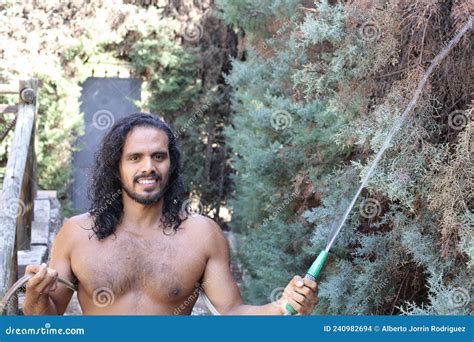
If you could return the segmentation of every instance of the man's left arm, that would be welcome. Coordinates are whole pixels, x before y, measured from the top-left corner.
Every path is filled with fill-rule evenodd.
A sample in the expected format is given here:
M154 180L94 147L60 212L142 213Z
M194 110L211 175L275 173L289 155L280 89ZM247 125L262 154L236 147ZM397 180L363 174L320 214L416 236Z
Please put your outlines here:
M317 284L313 281L296 276L292 279L284 289L282 297L276 301L262 306L247 305L243 303L239 289L230 269L230 255L228 242L220 228L213 220L207 219L210 225L211 243L208 244L208 259L207 264L202 282L202 288L219 313L223 315L283 315L286 311L285 306L289 302L299 315L310 315L318 301L317 294Z

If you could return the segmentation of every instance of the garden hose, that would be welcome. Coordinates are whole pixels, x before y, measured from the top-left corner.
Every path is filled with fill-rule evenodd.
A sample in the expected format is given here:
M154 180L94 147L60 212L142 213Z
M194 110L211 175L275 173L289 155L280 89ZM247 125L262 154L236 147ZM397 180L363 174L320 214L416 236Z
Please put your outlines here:
M34 275L30 274L26 274L15 282L9 289L6 293L2 300L0 304L0 309L1 315L6 315L8 304L11 300L21 288L25 286L25 285ZM76 286L72 283L59 277L58 277L57 281L63 284L71 290L75 291L77 290Z

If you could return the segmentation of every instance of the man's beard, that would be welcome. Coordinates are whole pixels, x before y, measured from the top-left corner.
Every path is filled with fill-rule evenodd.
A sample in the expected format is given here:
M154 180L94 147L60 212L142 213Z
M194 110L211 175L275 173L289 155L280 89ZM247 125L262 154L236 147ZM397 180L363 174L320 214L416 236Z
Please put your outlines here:
M166 187L162 188L159 192L150 197L151 196L144 196L132 191L125 186L125 184L122 184L122 186L127 195L132 199L137 202L144 205L149 205L154 204L158 202L163 198L166 191Z

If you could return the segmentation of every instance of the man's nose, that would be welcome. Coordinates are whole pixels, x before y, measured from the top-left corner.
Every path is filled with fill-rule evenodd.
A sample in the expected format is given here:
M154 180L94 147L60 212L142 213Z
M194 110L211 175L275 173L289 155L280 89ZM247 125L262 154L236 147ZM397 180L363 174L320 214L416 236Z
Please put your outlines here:
M143 161L141 165L141 172L145 174L151 173L152 172L156 172L156 168L152 158L143 158Z

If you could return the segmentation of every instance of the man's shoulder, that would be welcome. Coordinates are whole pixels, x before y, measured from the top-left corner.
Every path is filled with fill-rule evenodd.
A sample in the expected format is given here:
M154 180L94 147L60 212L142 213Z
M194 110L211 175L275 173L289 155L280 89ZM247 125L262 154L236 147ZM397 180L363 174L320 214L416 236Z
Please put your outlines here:
M93 223L93 219L91 215L87 212L82 214L76 215L66 219L64 223L64 226L73 227L78 227L91 228Z
M188 229L194 236L195 241L201 241L205 242L206 246L213 248L220 248L218 249L226 248L227 244L227 240L221 228L218 223L211 218L206 216L197 214L189 215L186 220Z
M211 218L207 216L198 214L194 214L188 216L185 221L187 220L186 225L190 231L194 232L201 235L209 235L222 234L222 231L219 225Z
M87 241L88 237L91 233L92 220L88 214L82 214L65 219L64 223L60 229L55 237L53 244L53 254L60 255L70 255L75 248L82 245Z
M220 229L217 223L211 218L207 216L199 214L191 214L193 215L189 215L186 219L190 225L195 226L206 229L214 229L218 228Z
M80 239L89 234L90 235L92 231L93 221L92 216L88 213L84 213L79 215L78 215L65 219L64 223L60 230L58 234L58 238L62 238L70 240L75 240Z

